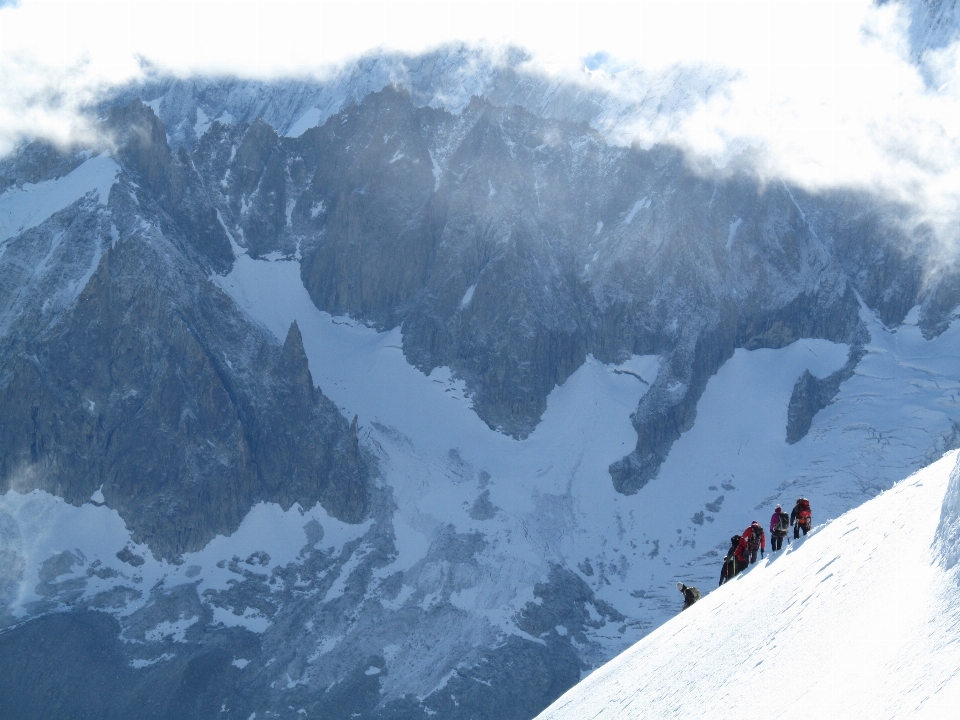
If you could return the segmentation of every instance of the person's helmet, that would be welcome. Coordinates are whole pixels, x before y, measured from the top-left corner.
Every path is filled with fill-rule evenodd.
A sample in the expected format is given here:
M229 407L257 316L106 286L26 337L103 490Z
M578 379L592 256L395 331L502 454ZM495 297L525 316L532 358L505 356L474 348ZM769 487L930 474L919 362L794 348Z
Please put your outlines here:
M775 511L782 511L782 509L781 505L777 505L775 509Z
M741 540L741 536L739 535L733 535L731 538L731 543L735 544L737 543Z
M685 591L685 587L684 583L678 581L677 586L677 587L680 592L684 592Z
M755 520L750 524L753 526L759 526L759 522Z
M796 502L799 503L804 499L801 497L799 498L798 498Z

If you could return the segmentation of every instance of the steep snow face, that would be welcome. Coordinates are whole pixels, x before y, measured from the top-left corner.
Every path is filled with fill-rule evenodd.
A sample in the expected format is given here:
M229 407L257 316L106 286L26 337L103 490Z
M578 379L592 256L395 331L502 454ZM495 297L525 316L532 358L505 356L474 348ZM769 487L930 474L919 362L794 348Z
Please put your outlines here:
M105 152L88 160L64 177L34 184L26 183L18 188L11 188L0 195L0 253L4 247L2 243L11 237L37 226L53 214L65 208L91 192L96 193L96 197L102 205L106 205L110 189L115 181L120 169L116 162Z
M569 691L538 717L546 720L658 718L703 716L748 717L784 708L786 717L950 717L960 701L960 640L955 632L960 620L960 589L957 572L939 565L941 551L933 543L946 490L955 495L960 478L955 451L871 501L821 527L712 593ZM955 517L955 498L948 494L948 515Z
M948 570L953 570L960 560L960 468L955 468L951 475L942 506L940 520L936 534L935 547L940 556L941 563Z
M88 159L64 176L36 183L26 183L9 188L0 195L0 342L18 325L24 335L31 335L51 321L74 302L93 274L104 250L110 244L110 222L102 215L121 168L106 152Z

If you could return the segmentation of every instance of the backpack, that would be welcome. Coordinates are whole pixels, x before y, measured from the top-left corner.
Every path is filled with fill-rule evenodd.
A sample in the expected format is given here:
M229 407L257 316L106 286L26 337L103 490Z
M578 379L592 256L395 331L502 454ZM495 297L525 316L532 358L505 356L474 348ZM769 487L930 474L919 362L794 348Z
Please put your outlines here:
M749 549L753 551L758 550L761 545L761 540L763 536L763 532L761 528L755 527L752 526L747 544Z
M775 529L777 533L787 534L790 524L789 516L786 512L781 511L778 516L778 520L777 525Z
M747 564L749 560L749 540L743 539L734 552L734 556L741 565Z
M808 531L812 524L812 515L808 499L802 498L798 502L797 522Z
M688 600L691 604L699 600L701 596L699 590L694 587L687 587L686 595Z

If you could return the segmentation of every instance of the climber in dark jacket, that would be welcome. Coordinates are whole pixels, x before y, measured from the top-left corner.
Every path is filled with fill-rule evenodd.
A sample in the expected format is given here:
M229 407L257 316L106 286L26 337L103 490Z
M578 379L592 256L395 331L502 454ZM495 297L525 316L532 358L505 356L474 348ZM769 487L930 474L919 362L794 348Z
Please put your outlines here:
M685 610L694 604L698 600L700 599L700 593L697 588L688 586L682 583L677 584L678 589L684 596L684 604L682 610Z
M724 559L722 567L719 585L731 579L747 565L746 557L741 560L739 556L739 549L741 542L741 536L735 535L731 537L731 545Z

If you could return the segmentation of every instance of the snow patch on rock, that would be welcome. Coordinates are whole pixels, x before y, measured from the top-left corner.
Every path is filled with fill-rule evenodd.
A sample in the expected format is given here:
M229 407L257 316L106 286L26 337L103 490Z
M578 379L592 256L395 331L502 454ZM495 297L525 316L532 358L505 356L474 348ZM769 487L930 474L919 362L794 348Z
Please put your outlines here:
M120 168L107 152L85 161L71 172L63 177L34 184L26 183L18 188L10 188L0 195L0 243L24 231L39 225L52 215L66 208L92 191L96 192L101 204L107 204L110 189L116 181Z
M319 125L323 118L319 108L311 107L303 113L287 131L285 134L288 137L298 137L308 130Z

